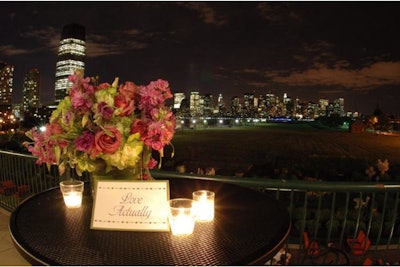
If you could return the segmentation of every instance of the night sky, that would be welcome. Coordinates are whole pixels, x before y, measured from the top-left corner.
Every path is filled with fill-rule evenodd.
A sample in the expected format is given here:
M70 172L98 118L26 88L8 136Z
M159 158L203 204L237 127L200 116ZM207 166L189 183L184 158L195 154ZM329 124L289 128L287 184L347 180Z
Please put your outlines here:
M282 97L284 92L293 98L316 102L321 98L333 99L344 97L346 111L358 111L370 115L378 104L384 114L400 116L400 35L399 26L400 2L314 2L239 2L235 1L211 2L8 2L1 1L0 6L0 60L14 65L14 102L20 102L24 74L31 68L38 68L42 74L41 99L44 104L50 104L54 99L55 69L59 42L63 26L72 23L82 24L86 28L87 52L85 76L99 76L101 82L112 82L117 75L121 82L130 81L144 85L158 78L169 80L172 92L183 92L198 91L202 94L212 93L216 99L221 92L227 104L233 95L242 97L244 93L253 92L257 95L271 92Z

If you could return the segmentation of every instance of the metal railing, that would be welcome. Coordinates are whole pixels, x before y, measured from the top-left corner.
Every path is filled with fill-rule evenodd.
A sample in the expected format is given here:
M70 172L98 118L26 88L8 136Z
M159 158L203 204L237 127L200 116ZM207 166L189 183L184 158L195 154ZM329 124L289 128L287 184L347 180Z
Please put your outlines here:
M40 166L35 163L38 158L28 155L5 151L0 151L0 206L6 210L11 211L23 200L30 195L41 192L52 187L57 186L60 180L58 173L57 168L52 168L48 170L45 165Z
M400 249L400 214L399 210L400 184L393 182L376 183L370 182L334 182L291 180L282 180L263 178L220 177L216 176L211 177L189 174L182 174L160 171L153 171L152 175L156 178L185 178L213 180L240 185L269 194L282 202L287 208L292 221L292 228L287 243L293 248L299 249L302 255L297 259L300 260L306 252L304 245L304 231L308 234L311 240L316 242L323 248L345 251L351 254L351 249L360 231L364 232L372 244L355 257L359 259L358 264L362 264L368 253L370 258L372 253L376 257L384 258L387 251Z
M368 251L387 251L393 249L400 249L400 214L399 210L400 184L392 182L375 183L371 182L334 182L291 180L281 180L265 178L246 178L219 176L206 176L157 170L151 172L153 177L157 179L176 178L183 178L211 180L235 184L253 189L271 195L282 202L289 212L292 222L291 234L286 242L304 252L303 235L306 231L311 239L326 247L333 245L341 250L351 245L348 240L355 239L361 230L365 232L371 243ZM45 165L40 166L36 165L36 158L29 155L0 151L0 207L12 211L22 200L28 196L56 186L63 178L59 176L56 168L48 170ZM366 254L364 250L359 260Z

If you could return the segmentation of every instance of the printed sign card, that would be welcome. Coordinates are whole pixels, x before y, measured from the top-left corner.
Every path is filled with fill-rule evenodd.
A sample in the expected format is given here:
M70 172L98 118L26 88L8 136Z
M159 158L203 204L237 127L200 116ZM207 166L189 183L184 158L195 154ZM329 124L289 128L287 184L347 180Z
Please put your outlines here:
M118 181L112 180L103 180L97 182L97 189L92 214L91 229L110 230L150 231L169 231L168 216L169 184L168 180L141 181L123 180Z

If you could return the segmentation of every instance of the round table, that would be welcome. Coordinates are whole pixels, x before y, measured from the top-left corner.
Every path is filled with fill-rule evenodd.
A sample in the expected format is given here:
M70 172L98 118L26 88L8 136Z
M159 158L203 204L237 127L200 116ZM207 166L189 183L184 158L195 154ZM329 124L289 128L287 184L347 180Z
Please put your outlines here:
M188 236L174 236L169 232L110 231L90 229L93 202L90 192L90 184L86 183L82 207L77 209L66 209L59 187L34 195L23 202L11 213L9 228L12 239L18 251L33 265L175 265L261 265L273 257L283 245L290 231L290 220L286 207L267 193L263 193L241 186L214 181L182 178L170 178L169 183L171 199L181 197L190 198L193 191L203 189L215 191L215 221L205 223L197 222L193 234Z

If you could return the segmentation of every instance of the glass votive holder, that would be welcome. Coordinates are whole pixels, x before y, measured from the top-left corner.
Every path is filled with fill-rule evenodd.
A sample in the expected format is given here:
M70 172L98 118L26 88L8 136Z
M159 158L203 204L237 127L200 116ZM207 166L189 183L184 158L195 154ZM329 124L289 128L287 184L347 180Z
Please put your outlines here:
M84 188L84 183L83 181L75 180L66 180L68 181L64 181L60 182L60 189L62 193L65 204L68 208L77 208L81 207L82 199Z
M196 216L196 220L199 221L212 221L214 218L214 207L215 193L211 191L207 190L199 190L193 192L193 199L195 202Z
M188 235L193 233L195 222L195 217L194 202L192 199L184 198L178 198L174 199L168 200L169 204L169 213L168 217L171 230L173 235Z

